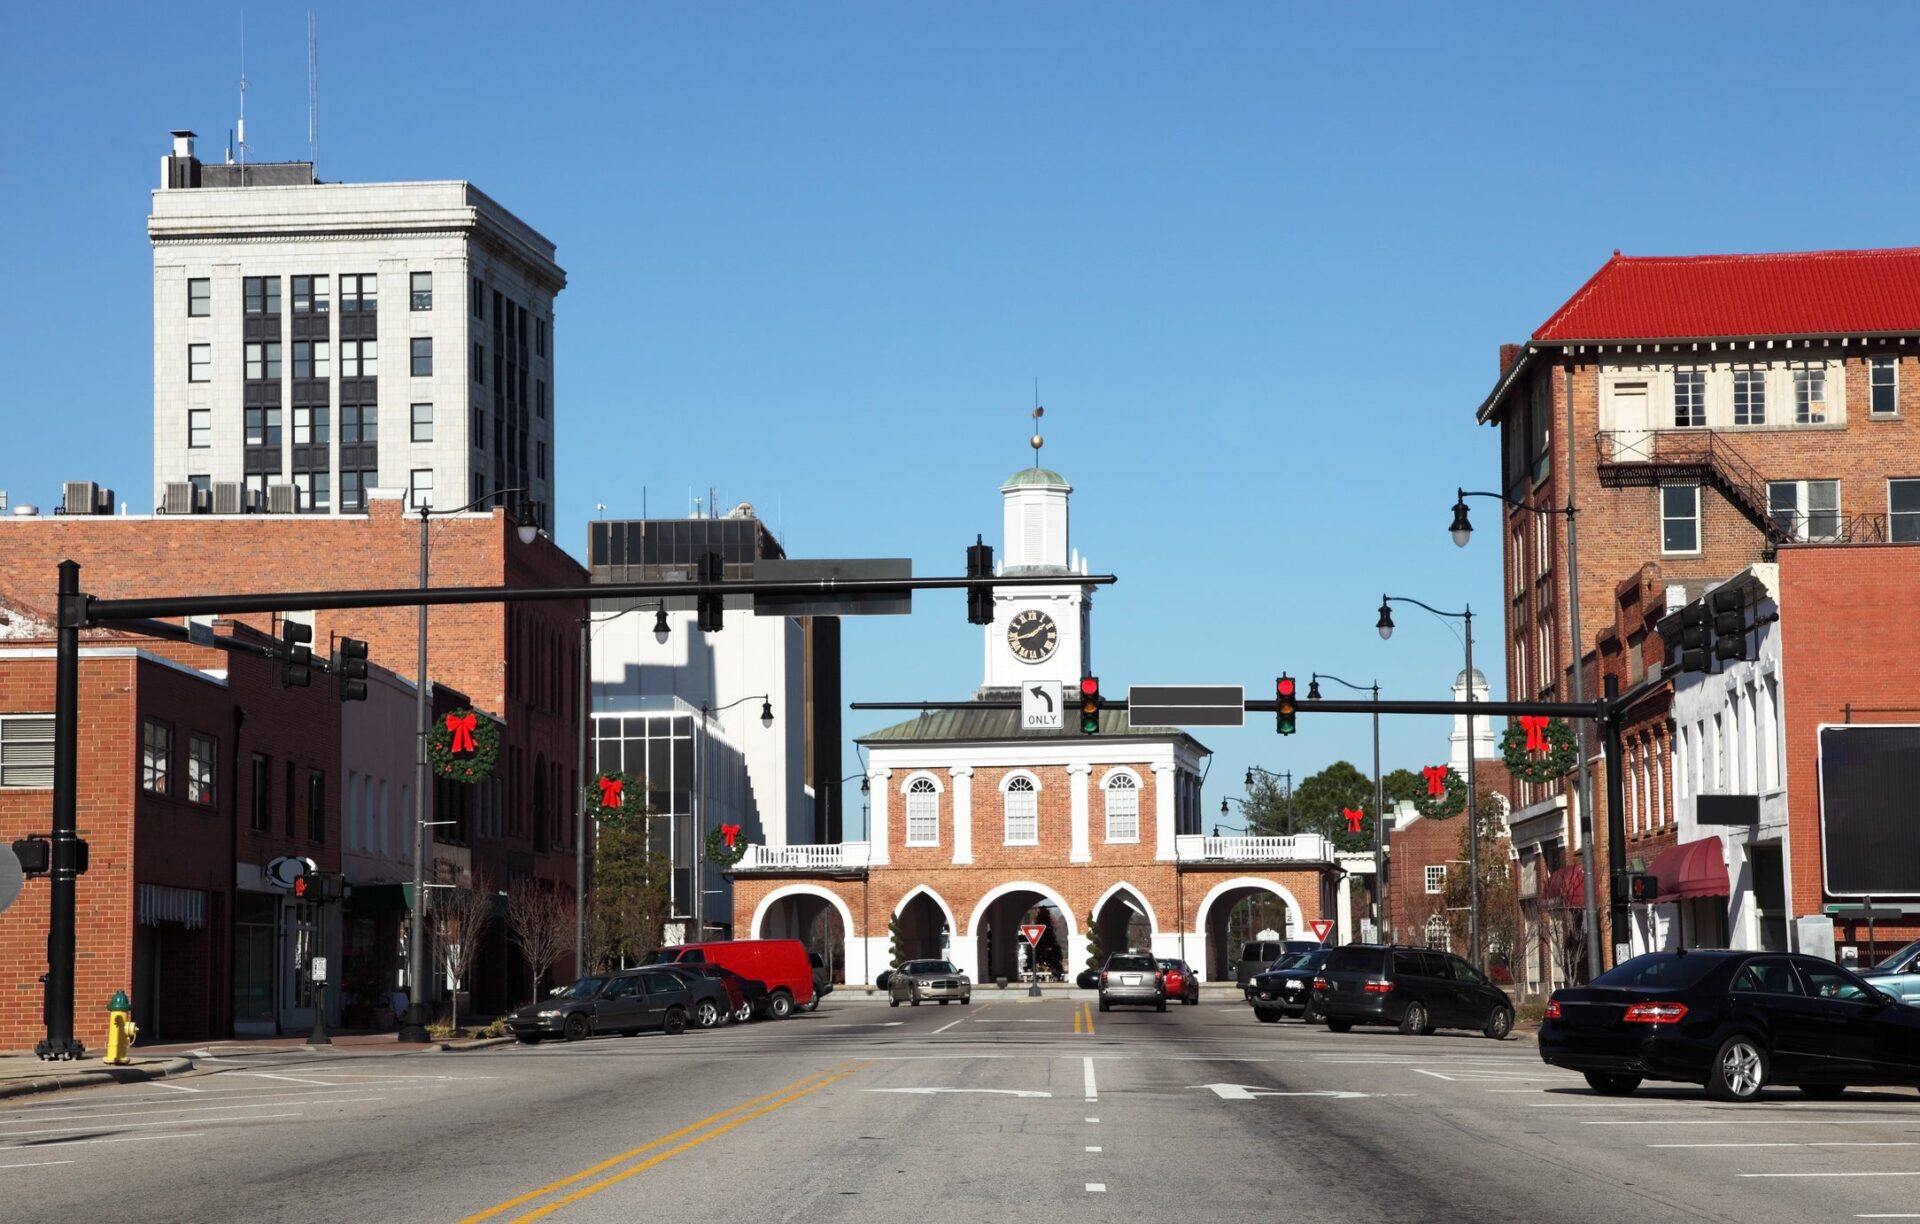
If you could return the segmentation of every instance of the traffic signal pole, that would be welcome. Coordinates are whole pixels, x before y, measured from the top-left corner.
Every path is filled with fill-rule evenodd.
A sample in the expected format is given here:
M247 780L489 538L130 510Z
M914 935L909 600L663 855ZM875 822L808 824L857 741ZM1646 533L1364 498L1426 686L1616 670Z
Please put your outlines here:
M52 801L51 877L47 975L43 976L46 1037L35 1048L42 1060L72 1060L84 1057L84 1046L73 1036L77 877L77 758L79 647L85 600L79 591L79 565L69 559L59 564L56 640L54 786Z

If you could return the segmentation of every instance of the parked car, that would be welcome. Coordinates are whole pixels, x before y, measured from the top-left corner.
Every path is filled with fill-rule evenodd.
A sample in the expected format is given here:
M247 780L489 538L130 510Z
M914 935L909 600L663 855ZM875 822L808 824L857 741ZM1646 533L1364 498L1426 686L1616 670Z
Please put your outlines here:
M1090 968L1082 971L1076 976L1075 985L1081 989L1097 989L1100 970L1096 968Z
M1321 949L1323 945L1315 940L1254 940L1243 943L1240 956L1235 965L1235 981L1245 995L1254 975L1271 969L1284 956Z
M1275 1023L1284 1016L1297 1017L1308 1023L1317 1023L1321 1018L1313 1006L1313 980L1333 952L1330 948L1295 954L1276 963L1274 968L1253 978L1247 995L1258 1021Z
M808 1006L815 997L812 969L801 941L790 939L770 939L694 943L656 949L641 963L651 965L687 962L716 964L765 983L769 991L762 1013L776 1019L785 1018L798 1006Z
M1166 991L1169 998L1178 998L1183 1005L1199 1005L1199 984L1197 976L1184 961L1176 959L1164 959L1157 962L1164 979Z
M700 1028L718 1027L742 1012L747 1006L747 1000L738 979L728 975L720 967L707 964L678 963L661 966L664 971L676 974L689 982L694 996L690 1018L693 1025Z
M1770 1084L1793 1085L1812 1098L1829 1100L1855 1085L1920 1085L1920 1009L1897 1002L1891 994L1835 963L1808 955L1774 952L1693 950L1649 953L1624 962L1581 987L1563 988L1549 997L1538 1045L1544 1062L1582 1072L1594 1091L1609 1095L1629 1095L1646 1079L1699 1083L1718 1101L1752 1101Z
M684 1031L693 1009L694 993L686 979L669 972L641 969L581 979L558 993L515 1010L506 1020L506 1028L520 1041L531 1045L550 1035L576 1042L596 1033L631 1033L657 1028L674 1035Z
M1860 975L1871 984L1908 1004L1920 1004L1920 939L1900 949Z
M888 968L876 976L874 984L877 989L884 990L888 989L895 971L894 969Z
M814 998L808 1006L808 1010L817 1011L821 999L833 991L832 972L820 953L809 951L807 955L812 971L812 978L814 985Z
M956 1000L964 1005L970 1004L972 984L969 977L956 966L946 960L913 960L902 963L889 982L889 1003L896 1008L904 1001L918 1007L924 999L936 1001L943 1005Z
M1148 954L1116 953L1108 957L1099 975L1099 1011L1106 1012L1115 1004L1151 1005L1163 1013L1167 1007L1167 989L1164 976L1155 958Z
M1333 949L1312 981L1312 1006L1334 1032L1346 1032L1356 1024L1397 1025L1403 1034L1431 1034L1439 1027L1477 1029L1493 1040L1504 1039L1512 1029L1513 1011L1508 996L1462 958L1440 951L1404 945L1354 945Z

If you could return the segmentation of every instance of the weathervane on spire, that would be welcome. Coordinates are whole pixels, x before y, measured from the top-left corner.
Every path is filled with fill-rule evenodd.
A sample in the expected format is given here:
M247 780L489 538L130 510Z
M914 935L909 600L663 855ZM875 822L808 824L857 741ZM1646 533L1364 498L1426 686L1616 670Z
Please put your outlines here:
M1044 443L1044 438L1039 432L1039 421L1044 415L1044 408L1038 404L1038 381L1036 377L1035 382L1035 398L1036 402L1031 414L1034 422L1034 432L1030 439L1030 445L1034 451L1034 465L1037 470L1039 466L1039 456Z

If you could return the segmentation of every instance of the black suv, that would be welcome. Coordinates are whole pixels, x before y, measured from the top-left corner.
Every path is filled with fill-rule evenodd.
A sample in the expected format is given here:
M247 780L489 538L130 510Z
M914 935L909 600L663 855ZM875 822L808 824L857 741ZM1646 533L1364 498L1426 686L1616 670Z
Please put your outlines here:
M1334 949L1313 980L1311 1006L1334 1032L1346 1032L1356 1024L1397 1025L1403 1034L1430 1034L1439 1027L1477 1029L1493 1040L1505 1039L1512 1027L1513 1013L1509 998L1462 958L1440 951L1404 945L1355 945Z
M1305 953L1298 953L1279 961L1273 969L1253 977L1246 995L1257 1017L1261 1022L1275 1023L1283 1016L1298 1017L1310 1024L1321 1019L1313 1009L1312 992L1313 980L1335 949L1323 949Z

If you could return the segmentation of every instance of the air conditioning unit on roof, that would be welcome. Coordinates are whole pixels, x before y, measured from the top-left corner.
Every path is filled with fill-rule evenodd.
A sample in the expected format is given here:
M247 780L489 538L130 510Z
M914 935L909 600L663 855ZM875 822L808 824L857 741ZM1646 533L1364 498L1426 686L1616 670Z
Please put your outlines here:
M223 481L212 483L213 513L227 515L242 513L245 505L245 487L242 482Z
M66 515L89 515L94 514L98 488L93 481L68 481L63 483L63 493L60 513Z
M267 488L267 512L275 514L294 514L300 511L300 491L297 486L290 484L273 484Z
M190 481L172 481L165 483L161 512L168 515L186 515L195 512L195 487Z

